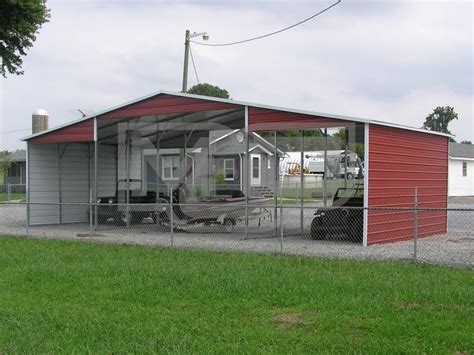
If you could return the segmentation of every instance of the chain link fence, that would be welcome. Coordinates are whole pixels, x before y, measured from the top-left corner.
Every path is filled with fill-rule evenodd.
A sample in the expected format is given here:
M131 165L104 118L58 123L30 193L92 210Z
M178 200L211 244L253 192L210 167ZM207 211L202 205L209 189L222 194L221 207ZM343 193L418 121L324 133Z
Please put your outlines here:
M25 202L26 200L26 184L0 184L0 202Z
M394 214L383 214L385 228L407 230L407 237L389 242L364 245L364 215L375 212L381 208L303 206L292 204L279 204L277 200L261 198L234 198L233 202L217 197L211 201L203 200L199 203L177 203L172 200L160 199L154 203L140 204L94 203L46 203L0 202L0 235L27 236L37 238L86 239L91 241L218 250L232 250L276 253L350 259L413 260L436 264L473 268L474 234L474 209L472 204L455 204L455 208L440 209L428 208L382 208ZM433 236L429 228L439 222L445 226L447 220L447 229ZM411 224L406 226L395 217L401 213L413 219Z

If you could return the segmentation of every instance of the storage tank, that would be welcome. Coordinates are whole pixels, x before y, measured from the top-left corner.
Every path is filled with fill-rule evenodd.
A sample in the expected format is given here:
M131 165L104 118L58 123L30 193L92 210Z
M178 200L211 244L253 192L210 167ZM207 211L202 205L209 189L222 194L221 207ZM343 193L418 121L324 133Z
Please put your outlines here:
M48 129L49 117L47 111L43 109L35 109L32 114L32 133L34 134L41 131L46 130Z

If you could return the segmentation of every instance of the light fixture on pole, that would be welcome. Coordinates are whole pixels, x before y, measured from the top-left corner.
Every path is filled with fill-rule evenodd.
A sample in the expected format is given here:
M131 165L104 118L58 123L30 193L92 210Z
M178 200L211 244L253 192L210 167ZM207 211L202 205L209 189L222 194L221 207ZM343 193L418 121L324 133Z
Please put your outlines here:
M191 34L189 30L186 30L185 35L185 50L184 59L183 76L182 87L182 91L184 94L187 90L187 83L188 69L189 47L189 42L191 38L196 38L194 37L202 36L203 41L207 41L209 38L209 34L208 36L207 32L203 32L197 33L195 32Z

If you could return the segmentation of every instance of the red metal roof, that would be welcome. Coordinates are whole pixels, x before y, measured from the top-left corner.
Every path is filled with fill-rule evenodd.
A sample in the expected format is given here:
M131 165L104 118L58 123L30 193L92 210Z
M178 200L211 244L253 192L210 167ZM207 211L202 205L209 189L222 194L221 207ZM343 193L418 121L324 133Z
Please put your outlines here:
M311 129L335 127L341 127L350 123L350 121L319 116L296 113L263 108L249 107L249 131L256 131L286 130L295 129Z
M94 121L91 119L73 124L52 132L32 138L29 142L36 143L55 143L90 142L94 141Z
M395 126L406 131L415 131L427 135L436 135L446 137L447 135L437 132L427 131L411 127L404 127L384 122L344 116L283 108L218 98L208 97L179 93L170 93L161 91L133 101L129 102L82 119L29 136L23 139L37 143L72 142L88 142L93 141L93 126L92 122L94 117L100 120L123 119L151 115L158 115L199 112L249 107L249 127L251 131L318 128L329 127L340 127L354 122L374 124L380 126Z
M137 117L151 115L161 115L179 113L184 113L199 112L238 108L242 106L231 103L210 101L203 98L192 98L168 95L169 94L160 94L123 106L110 110L96 116L97 120L108 120ZM30 138L30 142L35 143L83 142L90 142L94 141L94 128L93 117L89 117L88 119L50 131Z
M235 109L240 107L244 107L232 103L218 102L207 100L204 98L192 98L163 94L114 110L108 112L97 117L99 120L106 119L112 119L153 115L159 115L179 113L186 113L210 111L228 109Z

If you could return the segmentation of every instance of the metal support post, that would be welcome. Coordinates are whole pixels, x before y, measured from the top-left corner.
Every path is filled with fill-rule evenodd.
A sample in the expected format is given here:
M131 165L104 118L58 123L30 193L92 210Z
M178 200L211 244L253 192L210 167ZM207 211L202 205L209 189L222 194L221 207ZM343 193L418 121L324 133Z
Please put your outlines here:
M282 192L280 194L280 253L283 253L283 241L284 236L283 217L283 205ZM280 190L282 191L282 189Z
M246 189L245 196L245 239L249 238L248 237L249 220L248 211L248 199L250 191L250 180L251 182L250 176L251 170L250 166L251 162L249 154L249 138L248 115L248 106L245 106L245 112L244 110L245 118L245 126L244 133L246 149L245 152L244 172L245 184L244 184Z
M279 161L277 145L277 134L275 130L274 135L274 171L275 169L274 178L275 178L274 183L274 201L275 205L274 210L274 223L275 237L279 236L278 235L278 204L279 182Z
M62 199L62 144L58 142L58 180L59 200L59 222L61 225L62 221L63 210Z
M98 222L98 208L97 204L98 196L98 171L97 173L98 167L98 149L99 145L96 139L94 142L94 199L93 201L95 202L94 207L94 229L97 230Z
M301 166L300 171L300 232L303 233L304 227L304 132L305 131L301 130L301 136L300 143L301 141L300 162Z
M322 188L323 200L323 206L326 207L327 205L327 176L328 172L327 155L327 147L328 143L327 132L327 128L325 128L324 131L325 138L324 153L324 163L323 184Z
M29 234L29 224L30 226L29 217L29 201L25 202L27 203L26 214L26 235L28 238Z
M26 197L26 236L29 236L30 218L30 195L29 191L30 181L30 170L29 166L30 162L30 151L28 141L27 143L26 155L27 163L27 176Z
M127 129L126 136L126 211L125 215L126 221L126 228L130 227L130 212L129 208L130 196L130 143L129 132Z
M417 258L417 247L418 227L418 189L419 188L415 187L414 194L414 259L416 262Z
M91 188L90 187L89 194L89 230L90 238L92 238L93 234L93 192Z
M344 132L345 133L345 137L344 154L344 187L347 188L347 178L348 174L347 170L348 166L347 161L347 154L348 136L348 130L346 126Z
M172 248L174 245L174 209L173 194L173 190L171 186L169 186L168 189L169 189L170 203L170 242Z

